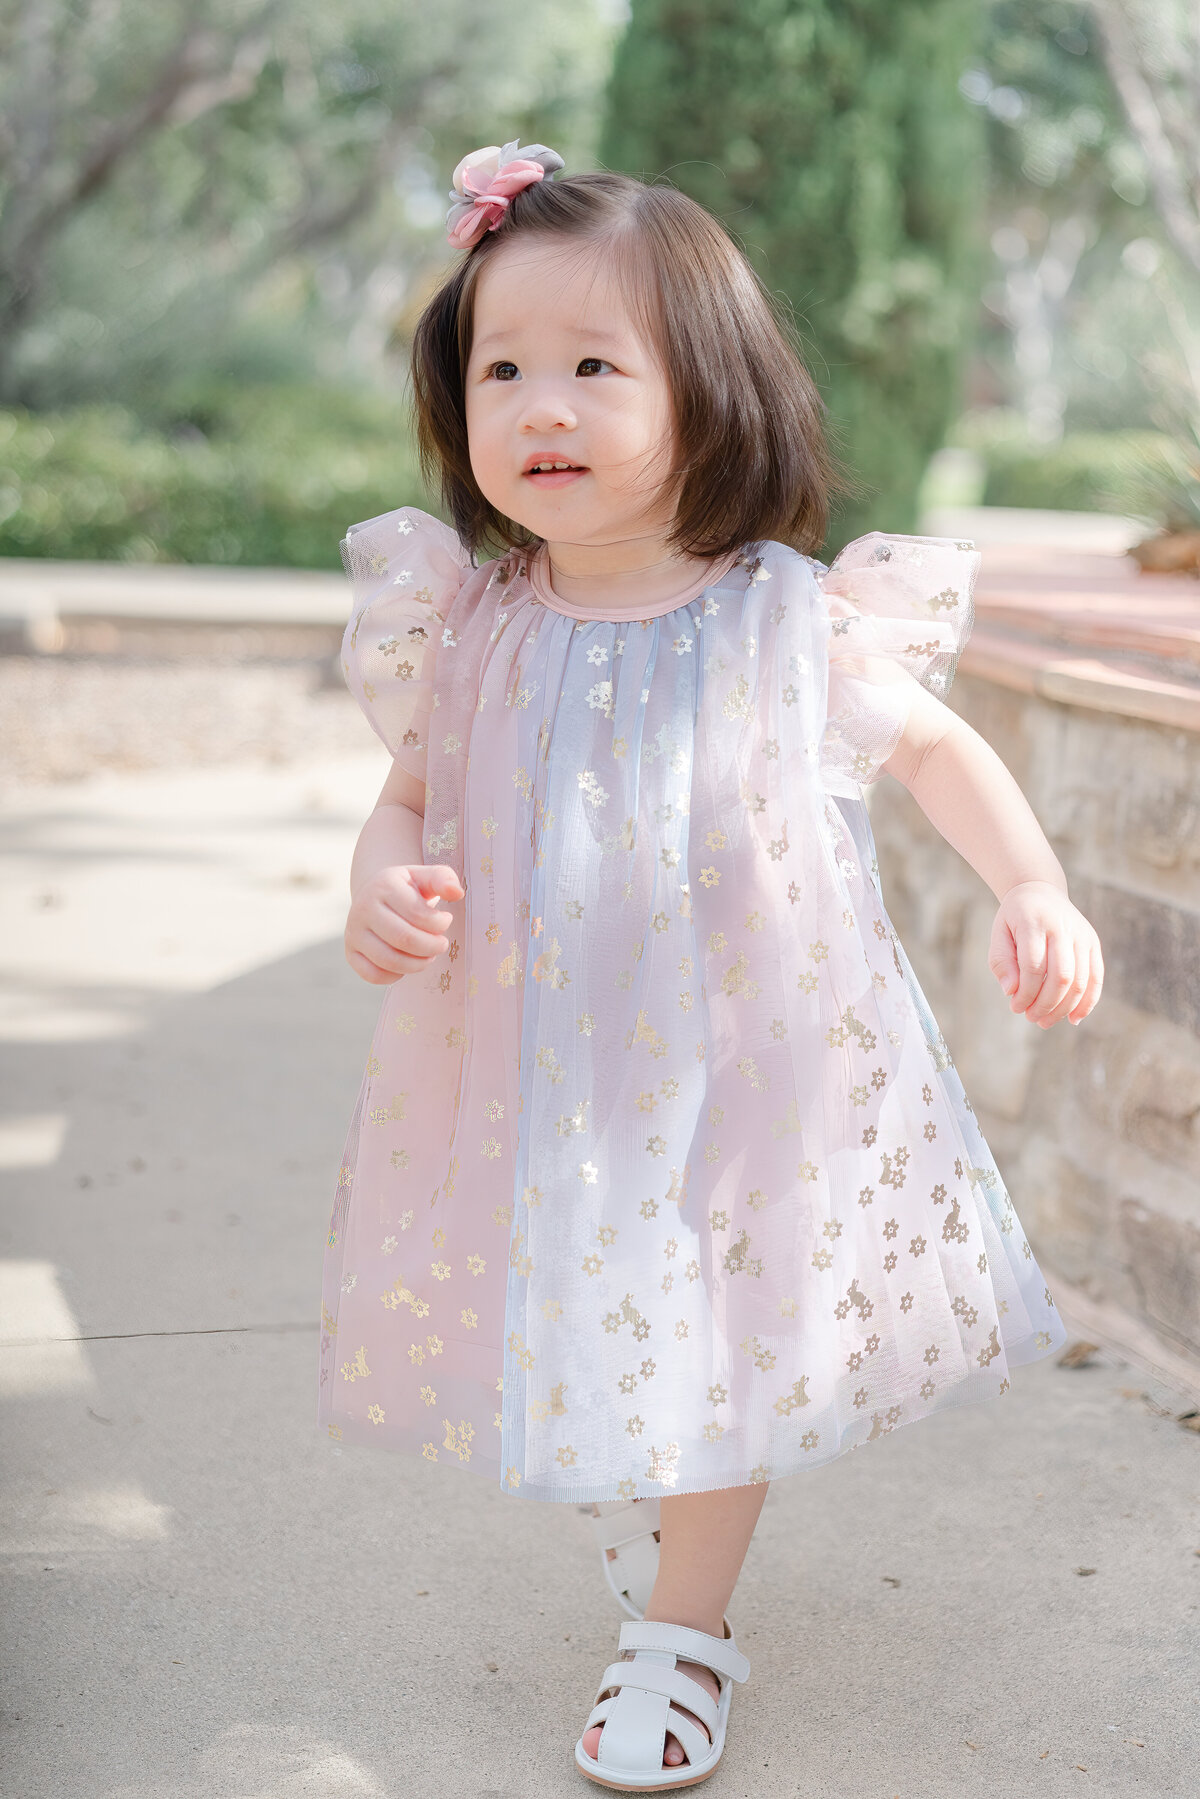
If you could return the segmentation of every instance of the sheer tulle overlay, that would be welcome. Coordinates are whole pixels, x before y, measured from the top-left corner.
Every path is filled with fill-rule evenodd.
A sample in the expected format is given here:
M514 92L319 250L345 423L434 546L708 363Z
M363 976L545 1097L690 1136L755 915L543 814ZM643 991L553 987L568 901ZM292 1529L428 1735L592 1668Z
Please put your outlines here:
M443 957L387 989L343 1155L325 1255L318 1417L334 1438L413 1452L487 1474L512 1493L541 1500L609 1499L742 1485L817 1466L937 1409L1007 1393L1010 1368L1051 1353L1066 1334L943 1040L884 908L863 789L899 743L914 681L943 698L970 626L977 551L953 540L871 534L848 545L828 568L775 542L749 545L731 571L689 603L640 621L574 620L538 598L519 553L474 569L453 531L409 507L353 527L342 548L356 598L344 641L345 678L386 746L427 784L423 858L455 867L464 884Z

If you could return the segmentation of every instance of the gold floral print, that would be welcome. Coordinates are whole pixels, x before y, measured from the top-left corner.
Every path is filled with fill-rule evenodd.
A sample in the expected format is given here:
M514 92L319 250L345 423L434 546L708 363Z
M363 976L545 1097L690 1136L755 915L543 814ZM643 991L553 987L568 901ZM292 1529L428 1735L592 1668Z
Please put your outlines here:
M1041 1354L1061 1332L1047 1288L884 908L860 780L874 779L893 721L861 670L889 656L938 689L966 627L964 548L872 535L849 547L832 570L771 544L741 558L745 591L717 587L677 612L623 625L576 621L533 602L522 555L475 571L449 527L407 507L357 528L347 564L357 589L342 653L348 681L397 760L425 782L425 860L450 862L468 889L442 965L388 990L333 1202L321 1316L321 1405L329 1428L483 1472L517 1497L627 1498L740 1484L818 1464L968 1394L964 1368L991 1393L1008 1391L1005 1348ZM426 1254L406 1257L418 1213L429 1220Z
M776 1399L774 1403L774 1410L781 1416L790 1416L793 1411L811 1403L807 1388L808 1375L804 1375L794 1382L789 1391Z
M398 1278L390 1288L380 1295L381 1302L388 1310L395 1310L405 1304L416 1317L428 1316L430 1309L429 1303L416 1295Z
M445 1433L443 1447L456 1455L461 1463L468 1461L471 1455L471 1445L476 1433L475 1428L468 1420L460 1420L457 1426L453 1425L449 1419L444 1418L442 1422Z

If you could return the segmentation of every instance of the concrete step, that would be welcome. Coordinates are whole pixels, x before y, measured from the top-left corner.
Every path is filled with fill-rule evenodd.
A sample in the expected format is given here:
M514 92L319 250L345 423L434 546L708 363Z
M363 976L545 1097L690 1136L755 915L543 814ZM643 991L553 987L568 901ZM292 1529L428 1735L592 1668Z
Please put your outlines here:
M7 648L55 653L65 646L67 625L102 621L116 625L215 626L341 628L349 612L349 586L343 573L292 569L52 560L0 557L0 639Z

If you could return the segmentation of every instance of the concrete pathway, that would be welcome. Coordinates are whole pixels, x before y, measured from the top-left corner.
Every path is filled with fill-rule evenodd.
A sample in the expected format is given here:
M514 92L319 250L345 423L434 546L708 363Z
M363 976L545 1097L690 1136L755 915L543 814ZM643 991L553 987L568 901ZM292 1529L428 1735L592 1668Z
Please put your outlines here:
M16 794L0 816L6 875L0 900L0 1195L0 1398L5 1579L3 1799L545 1799L588 1791L570 1756L619 1628L579 1509L521 1502L462 1469L332 1445L315 1427L319 1271L333 1185L379 997L349 974L340 948L348 855L387 766L369 747L360 758L317 767L117 777ZM1157 1799L1194 1794L1200 1565L1200 1437L1176 1421L1188 1402L1106 1352L1074 1370L1045 1362L1016 1371L1009 1397L933 1418L772 1488L731 1613L753 1675L737 1694L725 1760L706 1790L717 1799L1051 1799L1084 1794Z

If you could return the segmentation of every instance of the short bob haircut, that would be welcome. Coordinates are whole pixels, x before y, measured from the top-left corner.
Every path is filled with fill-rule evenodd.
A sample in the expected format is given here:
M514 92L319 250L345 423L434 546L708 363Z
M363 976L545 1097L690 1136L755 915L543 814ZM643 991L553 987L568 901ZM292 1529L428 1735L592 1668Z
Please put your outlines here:
M420 313L411 350L419 461L430 486L438 488L462 541L474 557L492 541L506 550L530 550L542 540L492 506L475 483L470 463L465 413L465 377L472 344L475 287L484 265L517 235L599 246L616 261L615 274L665 375L673 401L676 453L663 484L678 497L668 545L684 554L719 558L752 542L775 539L807 554L819 551L828 528L830 496L853 490L833 460L821 425L825 408L784 320L742 252L707 209L668 184L651 185L619 173L599 171L536 182L514 196L497 230L485 232L459 261Z

